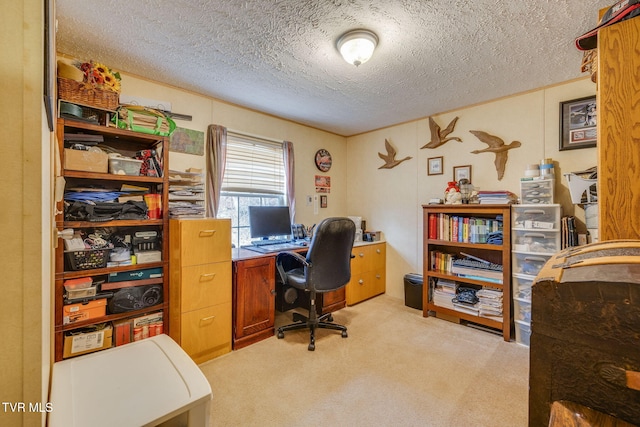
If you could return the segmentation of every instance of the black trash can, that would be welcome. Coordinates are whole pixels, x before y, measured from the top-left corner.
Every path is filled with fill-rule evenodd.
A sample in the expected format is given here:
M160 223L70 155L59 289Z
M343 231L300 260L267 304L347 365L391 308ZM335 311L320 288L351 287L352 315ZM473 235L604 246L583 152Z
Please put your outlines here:
M414 273L409 273L404 276L405 304L406 306L421 310L423 309L423 302L422 298L423 290L423 278L422 274Z

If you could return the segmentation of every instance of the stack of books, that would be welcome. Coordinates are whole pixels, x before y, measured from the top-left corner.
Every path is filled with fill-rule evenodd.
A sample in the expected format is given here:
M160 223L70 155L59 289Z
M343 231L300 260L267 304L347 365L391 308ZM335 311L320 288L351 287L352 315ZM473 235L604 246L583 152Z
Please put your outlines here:
M456 296L457 286L456 282L451 281L444 279L437 279L436 285L434 286L432 300L435 305L451 309L455 309L452 300Z
M516 194L506 190L501 190L497 191L478 191L478 199L481 204L512 204L517 203L518 198Z
M476 292L476 295L479 299L478 307L480 316L490 318L499 322L503 322L503 294L502 290L484 288Z

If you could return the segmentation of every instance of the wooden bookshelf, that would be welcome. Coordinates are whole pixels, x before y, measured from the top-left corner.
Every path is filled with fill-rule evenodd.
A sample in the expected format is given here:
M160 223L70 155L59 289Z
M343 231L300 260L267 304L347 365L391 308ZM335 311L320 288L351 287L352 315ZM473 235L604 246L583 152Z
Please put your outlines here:
M463 205L423 205L423 316L442 314L465 322L469 322L500 331L505 341L510 341L513 322L511 302L511 236L510 232L511 216L511 205ZM457 285L478 290L483 289L502 290L503 319L472 314L434 303L433 292L438 280L453 282ZM450 258L466 258L461 252L502 266L501 284L493 281L462 277L451 272L449 266L445 264L435 265L435 254L448 254ZM502 244L486 243L487 233L492 230L502 230ZM460 229L461 224L467 224L463 230Z

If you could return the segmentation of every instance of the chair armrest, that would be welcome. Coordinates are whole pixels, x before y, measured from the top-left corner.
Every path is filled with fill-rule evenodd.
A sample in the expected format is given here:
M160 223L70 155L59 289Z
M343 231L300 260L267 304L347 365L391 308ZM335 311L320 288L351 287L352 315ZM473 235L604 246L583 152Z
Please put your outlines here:
M283 264L283 261L288 258L292 258L300 264L305 267L309 267L311 265L307 261L305 257L296 252L290 251L284 251L286 252L281 252L277 254L276 259L276 268L278 272L283 283L286 283L286 276Z

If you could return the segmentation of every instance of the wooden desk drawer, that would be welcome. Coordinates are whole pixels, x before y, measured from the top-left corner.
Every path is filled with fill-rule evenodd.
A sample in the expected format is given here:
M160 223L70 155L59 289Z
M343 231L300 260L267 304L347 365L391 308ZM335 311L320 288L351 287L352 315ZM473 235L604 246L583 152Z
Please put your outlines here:
M180 297L182 302L181 309L182 312L187 312L222 303L231 301L232 297L232 283L231 276L232 272L231 261L225 262L185 267L181 268L181 277L182 293Z
M190 266L231 260L231 249L230 220L224 219L199 219L191 221L187 220L171 221L171 226L172 244L170 250L171 259L179 259L182 266ZM173 236L178 236L175 240Z
M182 314L181 346L192 358L197 364L231 351L231 302L225 303Z

